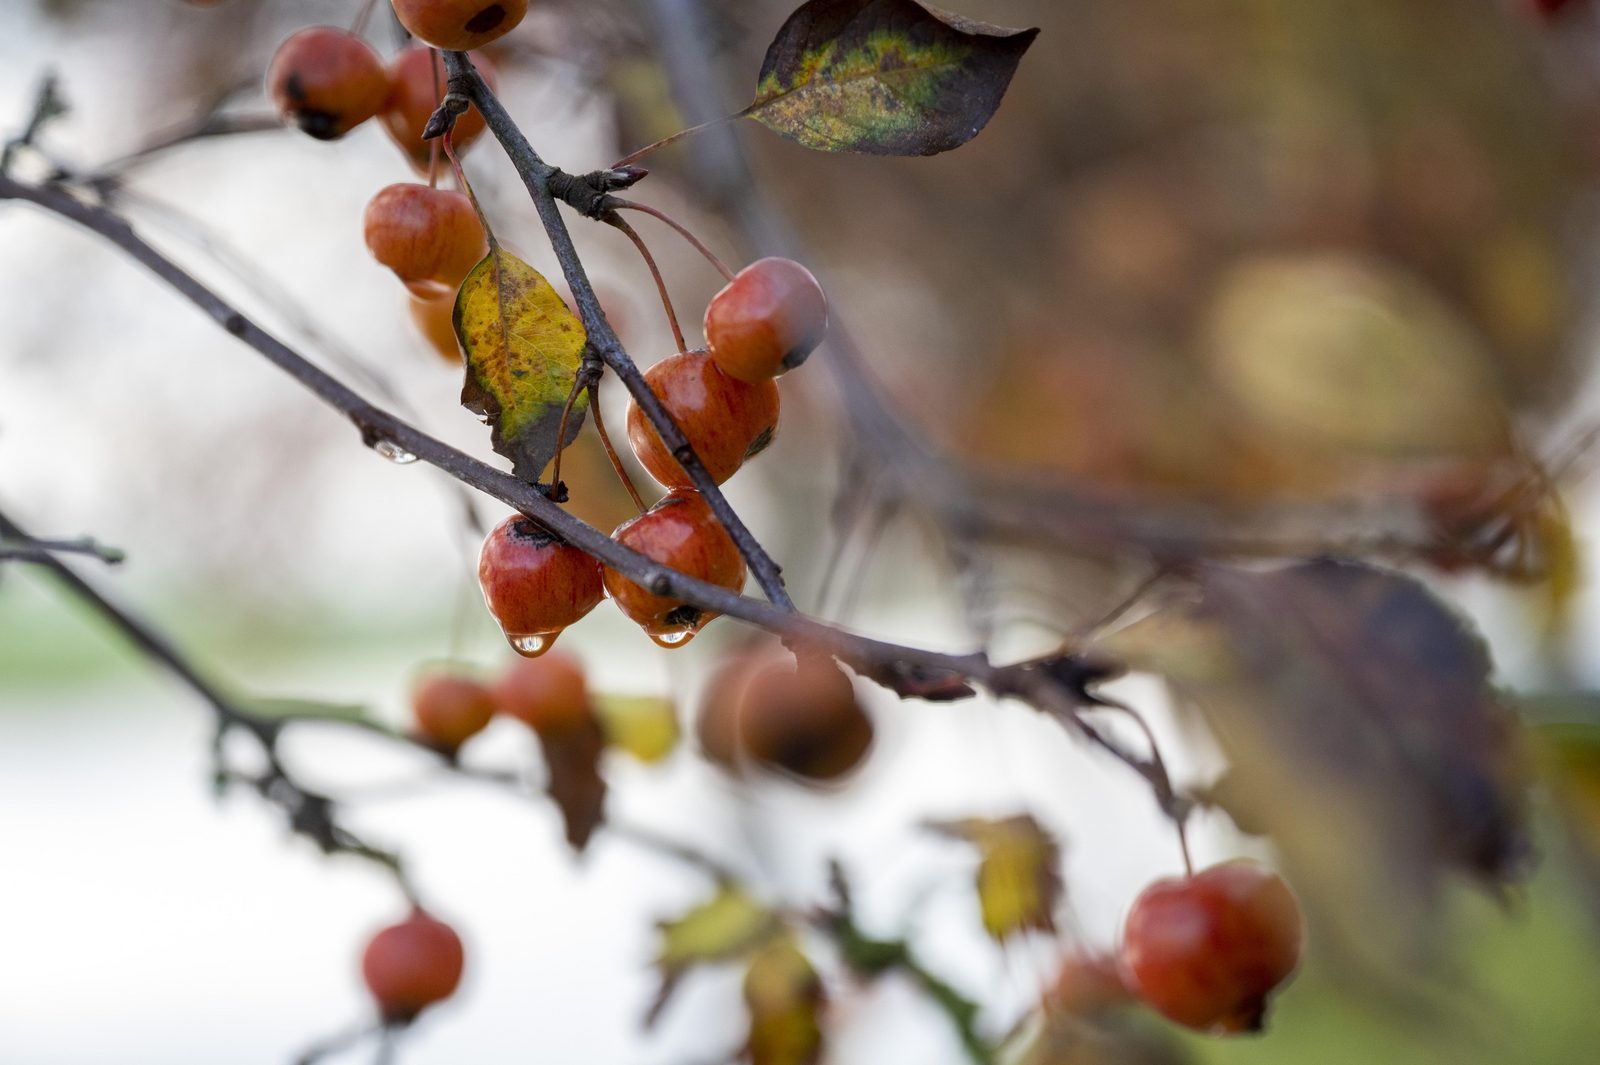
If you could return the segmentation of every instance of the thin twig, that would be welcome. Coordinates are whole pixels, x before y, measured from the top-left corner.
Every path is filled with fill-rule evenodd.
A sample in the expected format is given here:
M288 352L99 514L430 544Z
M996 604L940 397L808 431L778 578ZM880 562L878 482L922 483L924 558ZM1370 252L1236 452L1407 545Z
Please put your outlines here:
M269 801L283 809L291 829L315 842L326 853L344 853L364 858L388 868L405 894L414 897L397 855L372 846L342 828L333 820L333 801L298 784L278 758L277 741L283 722L250 712L204 674L160 634L112 602L61 559L49 554L41 563L69 591L111 622L142 654L165 667L211 708L217 721L217 750L223 733L236 728L256 738L267 763L263 774L244 778L223 766L218 767L219 780L243 779ZM0 512L0 537L28 541L29 534L4 514Z
M92 538L86 537L68 540L64 539L44 539L28 540L4 537L0 541L0 560L40 562L55 554L76 554L95 558L109 565L116 565L125 561L125 554L121 550L102 545Z

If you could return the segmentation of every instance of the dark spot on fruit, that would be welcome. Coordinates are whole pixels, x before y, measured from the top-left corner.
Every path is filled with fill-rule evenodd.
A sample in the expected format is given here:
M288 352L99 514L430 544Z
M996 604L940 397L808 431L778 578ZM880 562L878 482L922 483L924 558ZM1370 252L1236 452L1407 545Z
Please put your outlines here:
M690 604L683 604L667 613L662 620L665 625L676 627L695 628L699 623L702 613L700 609Z
M560 542L558 538L542 526L530 519L522 518L513 523L511 529L514 536L521 540L530 540L540 547L553 543Z
M338 117L331 113L317 110L302 110L295 113L296 123L300 130L316 139L327 141L338 139L342 134Z
M746 459L754 457L770 445L775 435L775 426L768 426L758 434L748 447L745 455Z
M296 104L304 102L306 95L304 87L297 73L291 73L284 82L284 90L287 97Z
M496 3L482 9L464 23L464 28L471 33L484 33L492 30L503 22L506 16L506 12L502 4Z
M786 353L781 361L782 367L786 370L793 370L805 362L815 345L810 343L790 350Z

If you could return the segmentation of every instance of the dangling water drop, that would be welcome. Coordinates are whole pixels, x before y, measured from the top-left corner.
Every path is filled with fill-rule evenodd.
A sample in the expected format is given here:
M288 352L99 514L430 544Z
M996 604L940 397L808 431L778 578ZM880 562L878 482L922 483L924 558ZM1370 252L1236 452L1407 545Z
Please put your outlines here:
M531 658L540 656L552 646L558 633L541 633L539 634L507 635L510 646L521 656Z
M679 647L685 644L695 636L697 630L692 628L679 628L660 631L646 631L651 640L661 647L669 649Z
M417 462L418 456L406 450L393 441L386 438L379 438L371 446L376 453L390 462L401 465Z

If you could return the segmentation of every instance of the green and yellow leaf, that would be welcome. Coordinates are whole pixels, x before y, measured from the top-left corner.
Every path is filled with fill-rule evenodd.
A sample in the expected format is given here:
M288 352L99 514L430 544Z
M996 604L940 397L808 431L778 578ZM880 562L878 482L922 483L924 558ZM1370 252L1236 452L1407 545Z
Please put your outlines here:
M1039 31L1007 29L928 9L912 0L809 0L788 19L769 48L759 75L755 99L742 114L803 145L821 151L910 156L937 154L962 145L978 133L997 110L1021 58Z
M725 884L708 900L692 908L678 918L660 923L661 940L655 963L662 970L678 970L700 963L731 959L751 949L771 934L777 926L775 914L738 887Z
M495 244L488 255L470 272L459 290L452 322L466 358L466 378L460 401L491 424L494 451L511 459L516 476L534 482L556 454L578 434L587 405L587 396L579 396L567 421L566 439L558 441L562 412L573 387L586 343L585 327L540 272Z

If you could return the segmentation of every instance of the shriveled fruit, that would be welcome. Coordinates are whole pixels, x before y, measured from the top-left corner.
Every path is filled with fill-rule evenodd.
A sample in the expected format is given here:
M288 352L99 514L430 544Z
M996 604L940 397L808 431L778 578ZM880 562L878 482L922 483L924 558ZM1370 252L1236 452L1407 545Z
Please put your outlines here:
M361 38L345 30L327 26L314 26L294 33L281 44L270 63L266 75L266 93L280 114L307 134L320 140L335 140L379 112L389 94L389 78L377 53Z
M768 446L776 431L780 399L775 382L765 381L751 385L721 373L705 352L684 352L659 361L645 373L646 380L713 479L720 484L733 475L746 459ZM667 488L692 488L692 480L636 403L629 403L626 433L636 456L651 476Z
M1280 877L1252 862L1241 860L1215 866L1191 877L1158 881L1146 888L1136 900L1125 922L1121 960L1129 984L1145 1002L1173 1021L1200 1030L1226 1034L1261 1031L1269 995L1292 974L1299 960L1303 924L1296 899Z
M669 495L648 512L618 527L612 535L618 542L668 567L735 592L743 588L746 575L745 563L733 541L698 492L679 491ZM626 615L642 626L655 642L665 647L681 646L717 614L645 588L608 566L604 568L605 589Z
M558 650L537 658L516 660L492 685L493 700L499 712L518 719L541 735L550 736L573 732L590 720L592 712L584 669L576 657Z
M399 51L387 69L391 89L379 115L385 130L421 175L428 174L434 153L434 143L421 137L428 121L441 102L447 90L447 76L442 60L432 48L414 45ZM458 153L467 150L484 132L487 124L475 105L456 117L452 130L452 144ZM498 80L493 68L486 60L477 59L474 66L493 90Z
M460 192L411 183L397 183L380 190L367 205L364 218L365 242L375 259L395 273L414 295L425 298L452 293L477 263L487 254L487 238L469 199Z
M529 0L391 0L397 19L416 38L437 48L461 51L476 49L497 39L517 26L527 14Z
M413 688L412 705L416 729L422 739L443 751L454 752L467 740L487 726L495 710L495 702L488 688L477 680L457 674L435 673L423 677Z
M849 773L860 764L873 743L874 727L857 700L851 680L830 656L804 652L792 663L769 664L748 678L738 699L738 733L742 747L754 760L814 782L831 782Z
M788 259L775 257L758 260L739 272L711 301L705 314L704 329L711 356L723 372L746 383L761 383L801 364L822 341L827 327L827 300L815 277L803 265Z
M460 938L452 928L417 908L402 922L383 929L374 935L366 947L361 960L364 980L386 1023L407 1023L427 1007L450 996L458 986L464 966L464 950Z
M585 616L601 600L603 589L599 562L558 538L520 514L506 518L489 533L480 554L478 576L486 603L514 650L531 658L545 652L564 628Z

